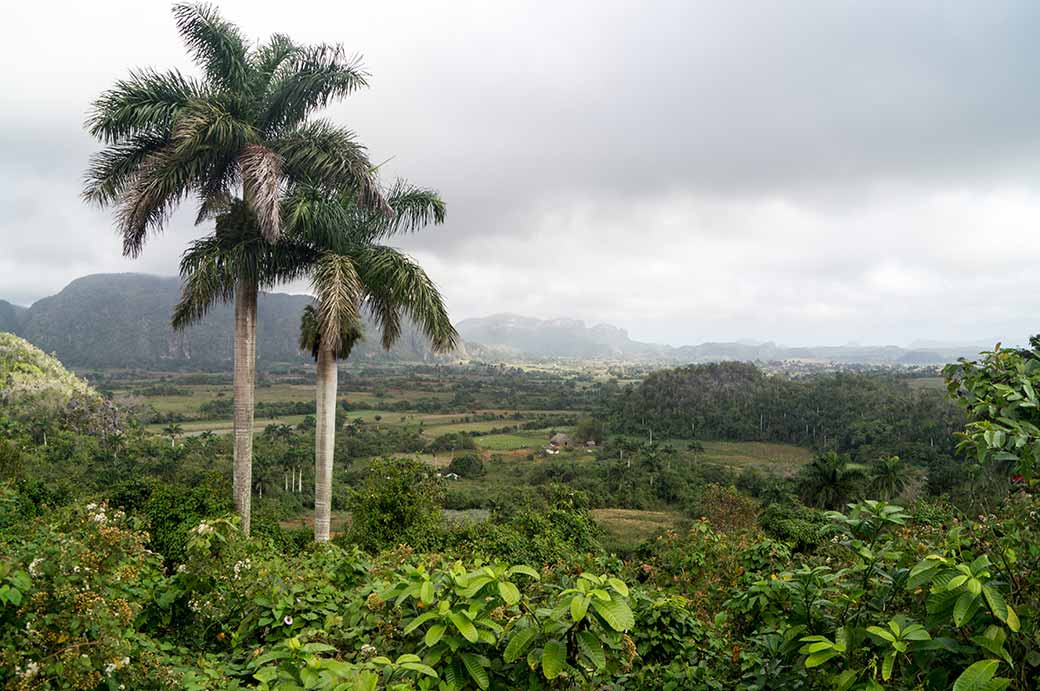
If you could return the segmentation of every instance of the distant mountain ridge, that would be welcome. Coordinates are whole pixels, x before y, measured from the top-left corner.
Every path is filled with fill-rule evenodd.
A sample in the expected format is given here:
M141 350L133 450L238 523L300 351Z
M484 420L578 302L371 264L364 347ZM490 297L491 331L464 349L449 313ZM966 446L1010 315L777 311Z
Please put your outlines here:
M60 360L73 367L175 369L188 367L197 368L229 369L232 363L233 307L229 304L216 304L199 324L177 333L169 326L171 313L180 295L179 278L127 273L90 275L75 280L55 295L40 299L21 313L13 305L9 315L0 304L0 329L18 334L46 352L54 352ZM302 309L312 301L310 296L263 292L258 301L257 359L262 365L278 362L301 362L311 357L297 347ZM397 360L428 362L444 358L434 355L425 340L410 323L404 323L400 342L388 353L381 348L376 330L369 325L365 339L354 348L352 361Z
M972 346L938 345L933 347L865 346L856 345L838 346L786 347L770 342L713 342L677 347L632 340L626 330L606 324L587 326L581 319L540 319L505 313L459 321L457 329L473 351L477 343L488 349L484 356L517 357L633 360L681 364L729 360L769 362L787 360L798 360L847 364L902 365L937 365L955 361L960 357L972 357L980 350Z
M17 334L74 367L172 369L230 369L232 362L232 305L217 304L200 324L179 333L169 328L169 319L181 289L178 278L131 273L90 275L75 280L55 295L40 299L27 309L0 299L0 330ZM718 342L676 347L633 340L625 329L607 324L588 325L577 318L541 319L506 313L459 321L457 326L463 341L453 354L436 356L413 324L405 323L401 340L388 354L381 349L376 328L369 324L366 339L356 347L350 361L450 362L469 359L497 362L537 359L612 360L674 365L727 360L770 362L790 360L844 364L891 365L937 365L976 355L982 349L968 344L916 343L910 348L862 345L790 347L759 341ZM303 362L309 357L297 348L300 315L311 296L264 292L258 304L257 356L261 367L275 362Z

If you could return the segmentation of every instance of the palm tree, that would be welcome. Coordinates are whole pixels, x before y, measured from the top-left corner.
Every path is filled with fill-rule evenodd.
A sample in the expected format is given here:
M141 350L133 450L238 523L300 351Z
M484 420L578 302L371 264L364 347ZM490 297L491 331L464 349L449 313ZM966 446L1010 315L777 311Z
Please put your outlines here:
M163 430L164 434L170 437L171 444L171 448L175 447L176 440L183 432L182 425L175 423L169 423Z
M878 499L889 500L901 494L908 484L907 468L897 455L880 458L871 468L870 488Z
M815 457L811 464L803 467L800 480L802 499L808 504L822 508L833 509L839 508L855 493L858 483L865 475L865 466L848 462L847 457L839 455L832 450Z
M430 222L441 224L444 218L444 204L436 194L400 183L386 196L395 213L392 221L359 208L347 198L333 200L338 210L326 218L336 218L344 224L335 236L314 227L309 228L311 245L317 253L311 269L311 280L316 304L306 307L302 317L300 347L311 352L316 361L315 518L314 523L315 541L329 541L338 376L337 359L346 359L361 336L361 313L364 308L372 314L381 333L383 347L389 349L400 336L402 313L410 316L429 339L436 350L446 351L455 347L457 334L449 319L442 297L424 270L407 256L390 247L377 244L377 240L403 230L415 230Z
M307 181L327 189L351 190L359 205L388 212L366 153L353 134L324 120L310 119L314 111L366 85L366 76L357 58L348 57L340 45L303 46L278 33L266 43L252 47L239 30L208 5L176 4L172 10L180 34L203 75L199 80L176 71L137 70L98 98L87 121L88 131L105 145L91 160L86 176L85 199L105 207L114 206L125 256L139 256L149 232L160 231L179 202L192 195L198 198L197 224L221 214L226 224L237 223L236 233L255 243L275 244L282 232L282 198ZM234 396L235 459L234 464L235 503L246 535L250 528L252 436L254 401L256 302L262 276L245 264L238 264L234 285L221 296L235 301ZM187 312L178 323L181 327L202 315Z

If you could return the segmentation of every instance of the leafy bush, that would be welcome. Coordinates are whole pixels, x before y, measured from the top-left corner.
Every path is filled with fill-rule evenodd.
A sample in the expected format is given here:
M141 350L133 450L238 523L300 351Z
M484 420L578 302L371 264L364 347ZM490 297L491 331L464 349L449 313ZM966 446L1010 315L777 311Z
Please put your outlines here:
M350 501L352 517L347 540L373 552L405 542L420 547L437 534L440 523L439 498L441 490L429 466L410 458L377 459L369 466L361 487L354 491Z

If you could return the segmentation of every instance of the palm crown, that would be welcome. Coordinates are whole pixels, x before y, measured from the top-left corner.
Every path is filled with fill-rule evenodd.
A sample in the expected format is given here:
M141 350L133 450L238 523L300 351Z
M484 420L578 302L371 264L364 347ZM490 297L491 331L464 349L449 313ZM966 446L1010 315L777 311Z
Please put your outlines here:
M435 192L399 181L382 195L391 214L371 210L348 193L330 192L303 184L284 200L285 235L276 246L264 242L235 216L250 211L238 202L218 218L214 235L194 242L185 253L180 267L184 282L182 297L174 311L174 327L182 327L203 317L211 305L230 298L237 278L246 273L264 287L310 275L317 305L303 322L300 346L315 353L322 342L344 359L360 336L359 312L367 308L380 330L383 347L389 348L400 337L403 315L410 316L437 350L451 350L458 340L440 293L422 267L404 253L379 241L399 233L415 231L432 223L439 224L445 219L445 204Z
M138 256L149 232L161 229L176 206L190 195L198 198L198 223L228 209L239 189L266 241L276 240L282 232L282 198L302 185L351 193L364 208L389 213L365 150L352 133L321 119L310 119L315 111L367 84L359 60L348 56L340 45L298 45L283 35L274 35L267 43L250 47L239 30L208 5L178 4L173 10L179 32L203 76L198 80L176 71L138 70L96 99L86 126L106 147L91 158L83 197L104 206L115 206L125 255Z

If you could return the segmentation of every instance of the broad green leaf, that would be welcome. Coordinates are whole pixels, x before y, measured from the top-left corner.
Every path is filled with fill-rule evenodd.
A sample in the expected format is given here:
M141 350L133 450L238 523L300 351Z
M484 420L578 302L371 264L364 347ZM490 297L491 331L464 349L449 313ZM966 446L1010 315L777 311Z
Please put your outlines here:
M996 660L984 660L975 663L970 666L958 677L953 686L953 691L985 691L989 683L993 678L1000 663Z
M504 662L511 663L520 658L537 634L536 628L524 628L516 631L510 639L503 654Z
M427 647L431 647L437 644L441 640L446 629L445 625L438 623L429 628L424 638L424 642Z
M623 632L629 630L635 626L634 618L631 610L626 603L619 600L614 600L604 601L597 599L593 599L591 603L596 612L607 622L610 627L619 632Z
M467 581L467 585L463 591L463 595L468 598L473 596L494 579L492 577L485 574L480 574Z
M467 640L472 643L476 643L479 637L475 626L466 616L459 612L450 612L448 616L459 632Z
M433 678L438 678L437 672L431 666L416 662L408 662L401 665L404 669L412 670Z
M974 608L973 606L977 596L973 595L969 592L965 592L959 596L954 607L953 616L955 625L959 627L964 625L973 612Z
M516 605L520 599L520 592L516 585L507 581L500 581L498 584L498 591L503 600L510 606Z
M610 577L608 580L609 585L622 596L627 598L629 595L629 589L625 583L616 577Z
M426 580L422 585L420 592L421 601L426 604L432 603L434 598L434 587L432 581Z
M1002 622L1007 622L1008 616L1008 607L1002 595L997 589L987 585L983 587L982 592L991 611L996 618Z
M1014 632L1018 632L1020 629L1020 622L1018 616L1012 607L1008 605L1008 614L1006 623L1009 629Z
M403 630L405 634L411 633L413 631L424 623L439 616L439 614L434 612L426 612L407 624Z
M566 660L566 648L564 643L558 640L551 640L546 642L543 651L541 660L543 673L546 679L555 679L564 668Z
M896 658L896 651L891 651L883 657L882 676L883 680L887 681L891 678L893 671Z
M482 689L487 689L490 682L488 674L479 656L471 653L462 653L461 658L466 669L473 681Z
M865 630L869 633L879 637L887 641L891 642L895 640L895 637L888 631L877 626L870 626Z
M591 632L586 630L578 633L578 642L579 648L594 665L598 671L606 668L606 656L601 641Z
M570 605L570 612L574 622L579 622L585 617L589 602L589 597L577 593L572 599Z
M830 649L809 655L805 662L805 667L810 668L817 667L830 659L838 655L837 651Z

